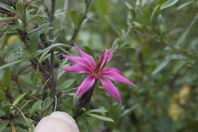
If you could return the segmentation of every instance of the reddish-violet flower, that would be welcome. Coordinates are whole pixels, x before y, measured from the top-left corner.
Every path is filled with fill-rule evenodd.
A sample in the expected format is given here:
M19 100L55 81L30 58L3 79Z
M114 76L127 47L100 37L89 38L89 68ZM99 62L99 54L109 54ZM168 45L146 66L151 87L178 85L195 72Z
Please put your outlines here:
M76 44L74 48L81 56L82 57L77 57L66 55L65 56L66 58L75 63L76 63L76 65L70 66L63 68L60 69L63 71L65 71L79 73L87 73L88 75L81 84L77 90L77 96L81 96L86 92L93 86L97 79L101 80L103 86L106 90L115 100L120 101L121 99L119 92L112 82L110 81L112 80L117 82L124 83L131 85L135 84L122 76L120 70L117 70L119 69L113 67L105 68L106 63L112 59L113 55L110 54L111 49L105 50L103 54L101 55L97 64L95 62L92 56L89 55L83 51L82 51Z

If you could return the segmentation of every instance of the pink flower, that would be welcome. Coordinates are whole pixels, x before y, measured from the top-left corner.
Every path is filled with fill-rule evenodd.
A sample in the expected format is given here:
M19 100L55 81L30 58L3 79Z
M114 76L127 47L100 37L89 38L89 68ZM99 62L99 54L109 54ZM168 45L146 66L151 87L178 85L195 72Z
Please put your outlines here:
M101 55L99 60L97 64L95 62L92 56L89 55L83 51L82 51L76 44L74 48L81 56L82 57L77 57L66 55L65 56L66 58L75 63L76 63L76 65L65 67L60 69L63 71L73 72L78 73L87 73L88 75L81 84L77 90L77 96L81 96L86 92L93 86L97 79L101 80L102 84L105 89L115 100L120 101L121 101L121 98L119 92L112 82L110 81L112 80L117 82L124 83L131 85L135 84L122 76L120 70L117 70L119 69L113 67L105 68L106 63L112 59L113 55L110 55L110 53L111 49L105 50L103 54Z

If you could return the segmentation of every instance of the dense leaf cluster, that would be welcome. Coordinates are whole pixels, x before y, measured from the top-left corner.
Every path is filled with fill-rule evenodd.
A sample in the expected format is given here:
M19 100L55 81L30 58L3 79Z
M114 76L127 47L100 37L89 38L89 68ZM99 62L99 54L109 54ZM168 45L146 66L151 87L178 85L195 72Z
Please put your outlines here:
M122 70L125 77L135 82L136 86L131 86L115 83L122 96L122 103L116 102L105 93L101 84L97 84L94 90L90 103L80 110L81 112L76 119L80 129L83 132L156 132L193 132L198 131L198 49L198 1L196 0L67 0L63 1L59 0L17 0L9 1L0 0L0 108L0 131L5 132L23 132L32 131L34 127L41 118L51 113L54 109L67 112L74 116L80 112L76 110L76 104L77 100L75 92L85 76L83 75L78 75L58 70L62 67L72 64L63 58L62 54L76 55L72 48L74 43L78 44L85 51L97 59L104 49L112 48L114 57L108 65L116 67Z

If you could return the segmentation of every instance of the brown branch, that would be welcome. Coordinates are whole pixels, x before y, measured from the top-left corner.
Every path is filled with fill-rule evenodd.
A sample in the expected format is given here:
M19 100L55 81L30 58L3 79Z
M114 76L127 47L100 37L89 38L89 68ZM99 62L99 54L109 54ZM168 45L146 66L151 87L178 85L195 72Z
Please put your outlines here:
M51 53L50 62L50 68L49 66L51 77L51 82L50 80L51 85L51 89L52 95L54 98L54 108L52 109L56 110L57 98L56 83L56 81L54 73L54 60L55 58L54 53L54 49L53 49L49 52ZM56 4L56 0L51 0L51 7L48 18L49 20L48 19L50 26L51 27L52 27L49 31L48 36L49 34L49 39L53 39L54 37L54 31L53 27L54 21L54 17Z
M16 8L16 6L17 0L0 0L1 3L8 5L14 8ZM0 8L0 13L5 14L9 16L14 16L17 15L4 9Z
M0 8L0 13L5 14L9 16L15 16L15 14L8 11Z

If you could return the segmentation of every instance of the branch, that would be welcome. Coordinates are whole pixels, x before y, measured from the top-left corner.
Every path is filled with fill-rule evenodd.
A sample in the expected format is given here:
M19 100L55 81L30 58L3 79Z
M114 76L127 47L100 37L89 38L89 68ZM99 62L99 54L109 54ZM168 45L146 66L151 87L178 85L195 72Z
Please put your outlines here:
M87 15L91 2L91 0L85 0L86 7L85 10L84 14L82 18L79 23L75 29L70 41L71 44L74 43L75 40L79 32L84 21L87 17Z
M36 58L34 58L31 60L30 61L34 69L38 69L43 75L44 79L44 88L47 84L47 87L51 89L52 95L54 98L54 108L52 109L55 109L57 104L56 89L55 90L56 84L54 74L54 50L51 50L51 56L50 63L48 60L42 63L41 65L39 62ZM23 17L21 19L23 23L23 29L19 29L17 30L21 40L22 40L26 48L28 49L29 47L30 40L28 36L27 27L28 26L26 20L26 9L28 5L29 4L25 4L25 8L23 13ZM53 27L54 16L56 3L56 0L51 0L51 7L50 12L44 3L45 11L47 12L48 18L49 23L51 27ZM45 34L41 34L40 36L41 42L41 49L48 47L50 45ZM5 4L7 4L14 7L16 6L16 2L15 0L4 0L5 2ZM9 16L14 16L17 14L11 14L11 12L4 10L0 8L0 12L4 12L3 13L8 15ZM51 28L49 31L49 38L52 39L53 37L53 29ZM43 98L47 96L45 91L44 89ZM13 5L10 5L10 3L11 1ZM42 0L43 2L45 1L43 0ZM14 1L15 3L13 3Z
M48 20L50 25L50 27L53 27L54 20L55 8L56 4L56 0L51 0L51 8L49 14L48 18L49 16ZM49 37L51 40L51 36L53 39L53 28L50 29L49 32Z
M49 69L49 62L47 61L43 62L43 64L40 64L38 60L35 58L34 58L31 60L30 61L34 69L39 69L39 71L43 74L44 80L45 83L50 77L51 79L51 76L49 72L48 73ZM29 42L30 44L29 40L30 41L28 37L28 34L26 30L27 25L26 20L26 7L24 10L24 14L22 15L24 15L22 20L24 25L23 24L23 28L22 30L18 29L18 32L21 39L24 43L27 49L29 48ZM47 39L46 39L44 34L40 36L42 42L44 46L48 46L48 44ZM50 82L48 84L47 82L47 87L52 88L52 86ZM43 96L44 97L45 95L45 97L47 96L45 90ZM43 46L42 48L44 48Z
M11 107L15 108L21 115L23 119L24 119L27 124L30 129L31 127L30 122L28 121L25 115L20 108L15 105L11 105Z
M57 100L57 95L56 86L56 82L54 72L54 51L53 49L49 52L51 53L50 62L50 67L51 81L50 80L51 84L51 89L52 95L54 98L54 106L53 110L55 111L56 110ZM48 34L50 39L53 39L54 37L53 33L54 33L53 25L54 23L54 17L56 4L56 0L51 0L51 8L49 14L48 18L49 16L48 22L49 20L50 27L52 27L49 31L49 33Z

